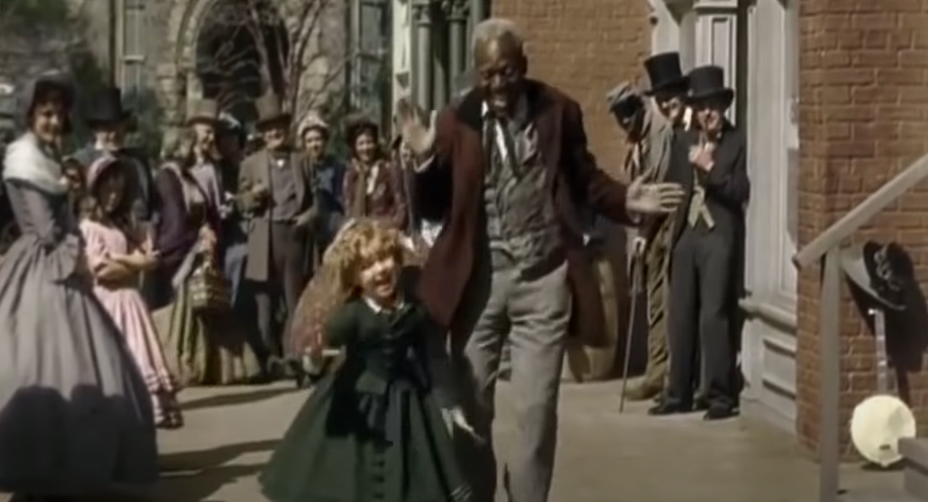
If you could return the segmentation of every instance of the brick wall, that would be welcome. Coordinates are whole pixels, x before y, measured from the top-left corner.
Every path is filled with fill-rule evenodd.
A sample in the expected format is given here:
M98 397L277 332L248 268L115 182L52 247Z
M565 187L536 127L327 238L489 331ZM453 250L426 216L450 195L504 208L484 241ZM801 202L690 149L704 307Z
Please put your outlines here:
M623 146L622 135L615 121L606 109L605 94L622 80L635 80L642 71L640 63L649 53L651 41L649 15L650 9L647 0L572 0L568 2L560 0L492 0L492 12L494 16L510 18L519 24L528 42L529 75L559 88L578 101L584 112L586 129L593 152L599 160L602 168L616 174L623 158Z
M854 2L834 0L802 0L801 5L801 114L800 242L805 243L928 150L928 0L901 0L890 2ZM797 431L802 443L814 451L817 447L819 421L818 268L802 271L799 288L798 405ZM923 291L928 283L928 184L922 184L872 221L855 236L855 240L874 239L900 242L911 252ZM854 406L874 391L875 381L872 340L844 289L841 314L842 358L842 424L847 424ZM921 430L928 424L928 372L916 369L908 373L911 396ZM928 319L911 331L928 337ZM848 455L847 428L843 426L845 451Z

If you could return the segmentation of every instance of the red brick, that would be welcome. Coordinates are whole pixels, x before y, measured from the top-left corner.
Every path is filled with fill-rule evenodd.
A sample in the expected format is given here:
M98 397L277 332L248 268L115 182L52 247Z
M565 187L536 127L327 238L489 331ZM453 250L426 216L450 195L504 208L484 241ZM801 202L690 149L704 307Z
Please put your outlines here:
M928 0L882 0L876 3L847 0L804 0L801 4L802 39L800 65L803 77L813 75L812 84L801 87L800 133L802 153L799 186L799 243L807 242L928 150L928 55ZM801 443L814 453L817 449L821 376L819 372L818 305L820 271L815 267L801 272L799 286L797 377L797 433ZM856 241L870 239L898 241L910 251L921 287L928 285L928 197L921 185L914 192L903 197L853 236ZM852 407L875 390L873 343L846 291L841 306L842 366L841 424L847 424ZM928 425L928 372L920 371L910 374L911 402L921 428ZM850 454L846 429L842 429L843 451ZM836 45L826 46L825 38L833 35ZM850 104L843 98L850 90ZM848 60L847 66L835 65Z
M583 110L591 148L603 168L613 175L617 174L624 155L622 133L606 108L605 95L623 80L636 80L642 72L641 62L650 53L651 27L649 16L650 8L647 0L573 0L569 2L556 2L548 0L493 0L492 5L493 15L512 19L520 25L525 32L528 44L530 75L557 87L579 102Z

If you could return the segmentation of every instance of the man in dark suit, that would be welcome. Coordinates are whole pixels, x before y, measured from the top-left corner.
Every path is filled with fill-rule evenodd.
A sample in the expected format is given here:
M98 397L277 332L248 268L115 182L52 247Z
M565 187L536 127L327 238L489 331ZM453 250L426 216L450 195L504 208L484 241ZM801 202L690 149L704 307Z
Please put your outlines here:
M519 430L505 474L510 501L545 502L549 492L556 450L558 393L568 328L589 339L604 342L604 315L595 276L583 248L583 228L577 207L587 206L613 220L631 224L639 214L671 213L681 201L682 188L673 184L645 184L639 180L626 187L599 170L588 148L579 104L555 88L525 77L527 66L522 39L514 22L491 18L475 26L473 46L477 85L462 100L439 113L434 130L429 130L408 103L400 103L402 135L421 162L417 164L416 190L422 216L448 216L423 268L418 294L437 322L450 331L452 359L458 373L464 414L482 440L461 439L462 462L470 469L475 502L492 502L496 486L496 462L492 447L491 430L496 379L503 342L508 336L512 357L511 380Z
M255 293L258 326L264 345L257 351L265 370L272 376L279 376L290 369L285 360L284 333L288 332L291 319L303 288L311 275L312 239L319 219L319 209L312 162L301 152L293 148L289 132L291 117L283 108L280 99L271 93L256 100L258 116L256 128L263 136L264 148L252 154L243 161L239 173L238 196L247 219L247 256L244 275ZM286 321L279 323L278 312L286 309Z
M671 261L668 327L671 358L668 387L664 400L649 411L656 416L690 411L694 404L692 384L696 369L693 355L697 346L703 358L707 408L704 418L710 420L726 418L736 414L737 390L735 383L735 351L731 335L737 299L736 283L739 251L743 240L744 209L749 197L750 186L746 170L746 141L742 131L725 119L725 112L733 102L734 92L725 86L723 70L715 65L695 68L689 75L690 89L688 99L699 127L678 135L673 150L667 179L685 186L687 193L686 201L678 210L674 224Z
M105 154L112 154L125 161L126 167L130 168L128 175L128 193L133 215L139 223L154 225L158 207L157 192L153 186L153 174L147 159L139 152L125 147L126 137L133 120L130 110L123 109L121 91L118 87L106 87L97 95L92 98L84 118L93 134L94 140L68 158L78 162L85 171L98 158Z

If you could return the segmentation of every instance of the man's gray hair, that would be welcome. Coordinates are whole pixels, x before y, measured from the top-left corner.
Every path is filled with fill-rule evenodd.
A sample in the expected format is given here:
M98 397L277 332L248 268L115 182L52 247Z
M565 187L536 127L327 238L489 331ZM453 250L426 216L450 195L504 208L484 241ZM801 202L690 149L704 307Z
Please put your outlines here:
M523 48L524 40L518 27L515 22L505 18L489 18L475 25L473 32L472 43L472 50L477 50L477 48L490 41L506 39L516 44L519 49Z

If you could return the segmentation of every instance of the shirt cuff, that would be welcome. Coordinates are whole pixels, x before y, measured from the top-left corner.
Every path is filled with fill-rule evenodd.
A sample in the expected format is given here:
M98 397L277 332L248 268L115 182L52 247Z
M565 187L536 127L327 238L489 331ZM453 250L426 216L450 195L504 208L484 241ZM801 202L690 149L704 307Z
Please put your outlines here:
M424 161L418 161L413 170L417 173L422 173L429 169L432 165L436 158L434 154L426 157Z

